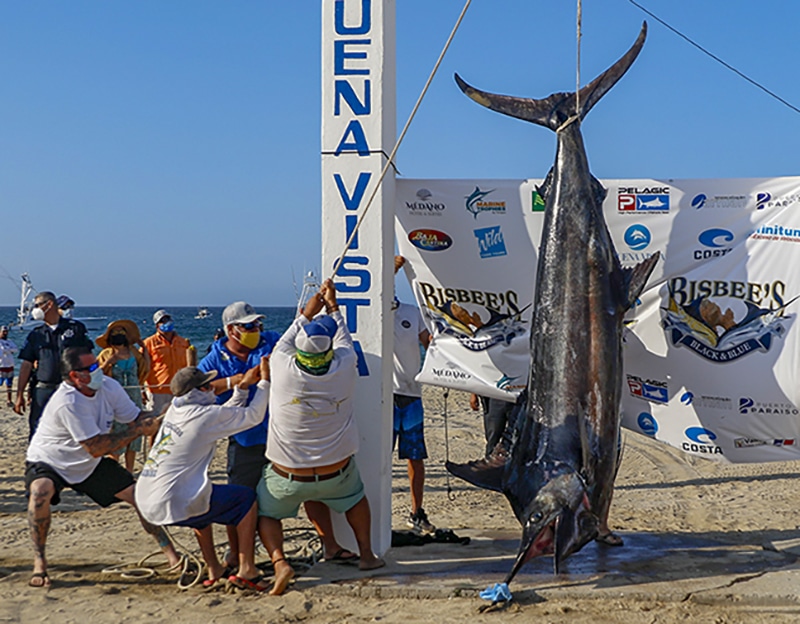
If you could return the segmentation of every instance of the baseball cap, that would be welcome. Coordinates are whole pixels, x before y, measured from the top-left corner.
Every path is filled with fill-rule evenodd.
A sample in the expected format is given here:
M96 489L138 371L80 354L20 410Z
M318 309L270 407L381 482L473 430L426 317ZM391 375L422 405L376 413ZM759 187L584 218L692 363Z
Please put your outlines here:
M213 370L205 372L193 366L181 368L175 375L170 383L170 389L173 395L177 397L183 396L193 389L201 387L217 377L217 371Z
M3 325L1 326L0 327L0 332L4 331L8 331L9 329L8 325Z
M265 318L264 315L256 313L255 309L249 304L243 301L237 301L227 306L222 313L222 320L223 326L227 326L231 324L244 324Z
M338 328L336 321L331 317L327 315L322 315L307 323L298 333L295 340L295 348L306 353L314 354L323 353L329 349Z
M56 298L56 304L59 309L65 310L70 308L74 306L75 302L68 296L63 294Z
M161 309L157 311L156 311L153 316L153 323L157 325L161 320L161 319L165 317L170 317L171 319L171 315L166 311L167 310Z

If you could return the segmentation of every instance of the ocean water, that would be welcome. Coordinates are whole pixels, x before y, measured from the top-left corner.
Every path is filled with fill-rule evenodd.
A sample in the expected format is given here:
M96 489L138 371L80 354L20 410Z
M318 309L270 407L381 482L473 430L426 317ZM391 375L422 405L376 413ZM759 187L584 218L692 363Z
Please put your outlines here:
M211 317L204 319L194 319L198 311L198 307L172 307L167 309L175 323L175 329L178 334L187 338L198 349L198 360L202 359L211 343L216 330L222 327L221 317L224 307L207 307ZM130 319L137 323L143 338L156 332L151 318L157 308L143 307L75 307L73 317L79 319L87 317L94 319L100 319L86 322L90 337L94 338L104 332L108 323L121 319ZM255 309L258 313L266 315L262 322L265 329L272 330L282 333L288 328L295 316L295 307L266 307ZM8 324L16 319L16 307L0 307L0 324ZM18 348L22 347L28 332L11 329L8 337L15 342Z

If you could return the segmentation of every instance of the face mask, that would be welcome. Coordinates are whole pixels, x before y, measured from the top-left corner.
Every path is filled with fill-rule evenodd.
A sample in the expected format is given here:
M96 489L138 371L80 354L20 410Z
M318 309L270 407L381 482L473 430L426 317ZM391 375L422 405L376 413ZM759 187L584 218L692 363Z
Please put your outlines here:
M71 319L73 316L73 311L70 307L70 309L64 310L62 312L62 317L66 319Z
M128 345L127 337L123 334L113 334L109 339L109 344L116 346L123 346Z
M237 338L236 338L239 343L246 348L251 349L251 350L258 346L260 339L260 333L256 331L252 332L240 332Z
M96 391L100 389L102 385L103 381L104 374L101 368L99 367L90 373L90 381L86 384L88 388Z
M172 321L167 321L169 322L162 323L158 325L158 329L162 332L164 333L168 333L174 331L174 322Z
M44 312L41 308L37 307L32 310L31 315L33 320L38 321L43 321L45 316Z

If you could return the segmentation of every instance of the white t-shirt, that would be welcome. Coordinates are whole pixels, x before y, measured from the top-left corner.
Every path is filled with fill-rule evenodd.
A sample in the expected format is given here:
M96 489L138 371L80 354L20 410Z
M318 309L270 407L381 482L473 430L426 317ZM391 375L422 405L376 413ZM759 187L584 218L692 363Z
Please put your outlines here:
M135 420L141 411L117 381L109 377L103 377L103 383L94 396L90 397L81 393L72 385L62 382L45 406L41 418L27 451L26 459L30 462L44 462L53 468L67 483L74 484L82 482L90 476L100 461L101 457L94 457L79 443L98 435L107 434L110 430L114 420L125 423Z
M173 399L136 485L135 498L139 511L148 522L159 526L170 525L209 512L212 484L208 476L208 468L213 458L217 440L221 439L252 427L263 420L269 396L269 382L261 380L249 406L244 407L249 393L237 387L229 400L224 405L216 405L214 395L195 389L184 395Z
M313 375L302 370L296 364L295 336L308 321L303 315L299 316L276 344L270 359L272 385L269 406L269 423L266 454L268 459L290 468L301 468L325 466L336 463L356 453L359 441L352 400L357 372L356 357L351 336L339 311L330 314L339 327L333 341L334 355L328 372L322 375Z
M422 391L421 384L414 379L419 372L421 364L420 344L419 335L426 331L420 312L416 306L400 302L393 312L394 316L393 393L413 397L422 397Z
M6 339L0 339L0 368L13 368L15 363L14 360L14 355L18 350L16 345L13 341Z

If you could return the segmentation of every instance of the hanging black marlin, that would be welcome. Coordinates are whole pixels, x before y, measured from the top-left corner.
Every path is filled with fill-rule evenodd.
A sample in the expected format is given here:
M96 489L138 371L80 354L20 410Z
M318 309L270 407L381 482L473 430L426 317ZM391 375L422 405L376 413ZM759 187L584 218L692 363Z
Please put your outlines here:
M538 555L553 553L556 574L562 560L597 536L598 519L607 513L618 464L622 362L621 339L624 314L641 293L660 256L656 254L632 269L622 269L601 210L606 191L590 172L580 128L587 111L624 75L641 50L646 36L646 22L633 46L614 66L576 93L557 93L540 100L495 95L474 89L456 75L456 82L467 96L490 109L553 129L557 136L556 160L540 191L545 200L545 213L538 262L531 340L531 364L527 400L521 400L501 442L487 458L465 464L447 463L448 471L474 484L504 493L524 528L517 558L505 581L509 582L525 562Z

